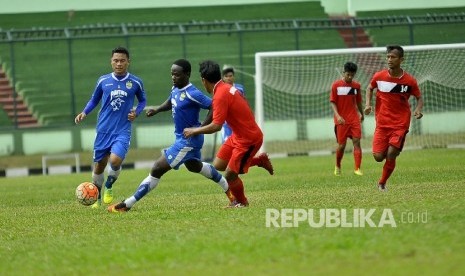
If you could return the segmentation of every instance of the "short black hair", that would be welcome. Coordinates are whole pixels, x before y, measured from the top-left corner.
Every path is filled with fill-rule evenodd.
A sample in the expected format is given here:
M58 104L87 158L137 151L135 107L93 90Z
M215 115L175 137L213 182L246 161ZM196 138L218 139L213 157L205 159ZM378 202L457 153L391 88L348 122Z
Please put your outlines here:
M235 73L234 68L230 67L226 67L228 68L224 68L222 71L222 74L223 76L229 73L232 73L234 75Z
M220 67L218 63L214 61L210 60L204 60L206 61L202 61L199 65L199 72L201 77L211 83L215 83L221 80L222 78Z
M113 55L113 54L118 53L125 54L129 60L130 57L129 52L125 47L119 46L117 47L112 50L112 57Z
M355 73L357 72L358 67L355 63L351 62L346 62L344 65L344 72L348 72Z
M190 74L191 72L191 65L189 61L185 59L179 59L175 61L174 60L173 64L177 65L183 68L183 72L187 74Z
M386 48L386 52L388 53L394 50L397 50L399 53L399 57L403 57L404 55L404 49L399 45L387 45Z

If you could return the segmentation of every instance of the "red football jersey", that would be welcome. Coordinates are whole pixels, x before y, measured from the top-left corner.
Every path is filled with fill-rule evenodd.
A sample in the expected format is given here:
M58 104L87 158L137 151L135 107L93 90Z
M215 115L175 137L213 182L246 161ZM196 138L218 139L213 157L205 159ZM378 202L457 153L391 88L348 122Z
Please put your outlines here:
M235 136L237 141L243 144L253 144L258 140L263 138L263 134L256 122L254 115L247 101L239 90L232 86L220 80L214 87L213 102L213 124L222 125L226 120L232 131Z
M330 102L335 103L339 114L345 120L346 124L353 124L360 123L360 117L357 105L357 103L361 103L362 99L360 91L361 86L359 82L353 81L351 83L347 83L341 79L335 81L332 86L330 97ZM335 115L334 117L334 123L338 124Z
M416 79L405 71L403 73L401 77L392 77L389 73L387 69L375 73L371 81L371 87L377 88L376 97L375 115L377 127L394 128L403 128L408 129L410 125L411 115L411 110L409 102L409 97L412 95L418 99L421 95Z

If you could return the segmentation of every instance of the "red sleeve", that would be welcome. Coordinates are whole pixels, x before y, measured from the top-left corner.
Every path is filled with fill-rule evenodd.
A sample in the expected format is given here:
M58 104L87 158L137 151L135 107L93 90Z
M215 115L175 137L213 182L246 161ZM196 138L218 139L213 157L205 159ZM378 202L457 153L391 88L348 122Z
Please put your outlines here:
M330 102L332 102L336 103L337 101L337 81L333 82L330 95Z
M229 107L228 103L227 94L223 92L225 91L219 89L214 95L213 98L213 123L219 125L223 125L226 120L226 118L228 111L228 107Z
M412 94L417 98L421 97L421 93L417 83L416 78L415 80L412 76Z
M375 88L377 88L377 83L376 81L378 80L380 73L381 72L376 72L373 76L370 82L370 86L374 89Z

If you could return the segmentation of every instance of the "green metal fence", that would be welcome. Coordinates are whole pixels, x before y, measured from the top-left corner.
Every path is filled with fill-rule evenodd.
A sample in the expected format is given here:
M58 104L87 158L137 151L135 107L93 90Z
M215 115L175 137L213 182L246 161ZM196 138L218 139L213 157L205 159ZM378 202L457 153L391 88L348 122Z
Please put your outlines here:
M131 72L143 78L146 87L149 105L154 105L166 99L170 88L169 69L174 59L187 58L193 63L192 82L200 87L200 81L195 74L198 62L204 59L213 59L222 64L232 64L237 70L236 80L244 84L251 104L253 104L254 53L260 51L265 51L359 47L365 31L370 35L370 42L374 45L384 45L383 37L387 37L391 43L408 44L412 45L425 42L430 44L464 42L465 33L465 13L416 16L407 16L363 18L312 19L262 20L173 23L168 22L131 24L106 24L64 28L41 28L21 30L0 30L0 60L13 88L13 102L8 111L0 112L0 122L6 122L5 115L13 114L13 122L0 128L5 130L21 127L20 120L19 99L22 99L42 127L55 127L72 124L74 116L79 113L87 101L98 77L110 71L110 50L119 44L129 48L131 53ZM429 31L439 27L446 34L441 36L434 32ZM169 113L159 119L170 121ZM345 33L346 39L345 43L340 33ZM90 117L96 116L97 112L93 112ZM91 123L96 120L86 120Z

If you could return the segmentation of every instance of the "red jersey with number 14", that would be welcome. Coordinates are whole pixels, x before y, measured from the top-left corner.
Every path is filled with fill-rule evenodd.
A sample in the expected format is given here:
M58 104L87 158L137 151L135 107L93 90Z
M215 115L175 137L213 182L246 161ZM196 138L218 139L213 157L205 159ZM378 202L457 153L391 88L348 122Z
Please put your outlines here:
M213 124L222 125L226 121L232 130L237 142L244 144L255 144L259 140L263 139L263 134L256 122L254 115L248 103L240 91L233 86L222 81L220 81L214 86L213 101Z
M401 77L392 77L387 69L375 73L370 83L372 88L377 88L376 97L375 115L376 119L376 127L393 128L397 129L401 128L408 129L410 125L411 115L411 111L409 101L409 97L412 95L418 99L421 95L416 79L405 71L403 73Z

